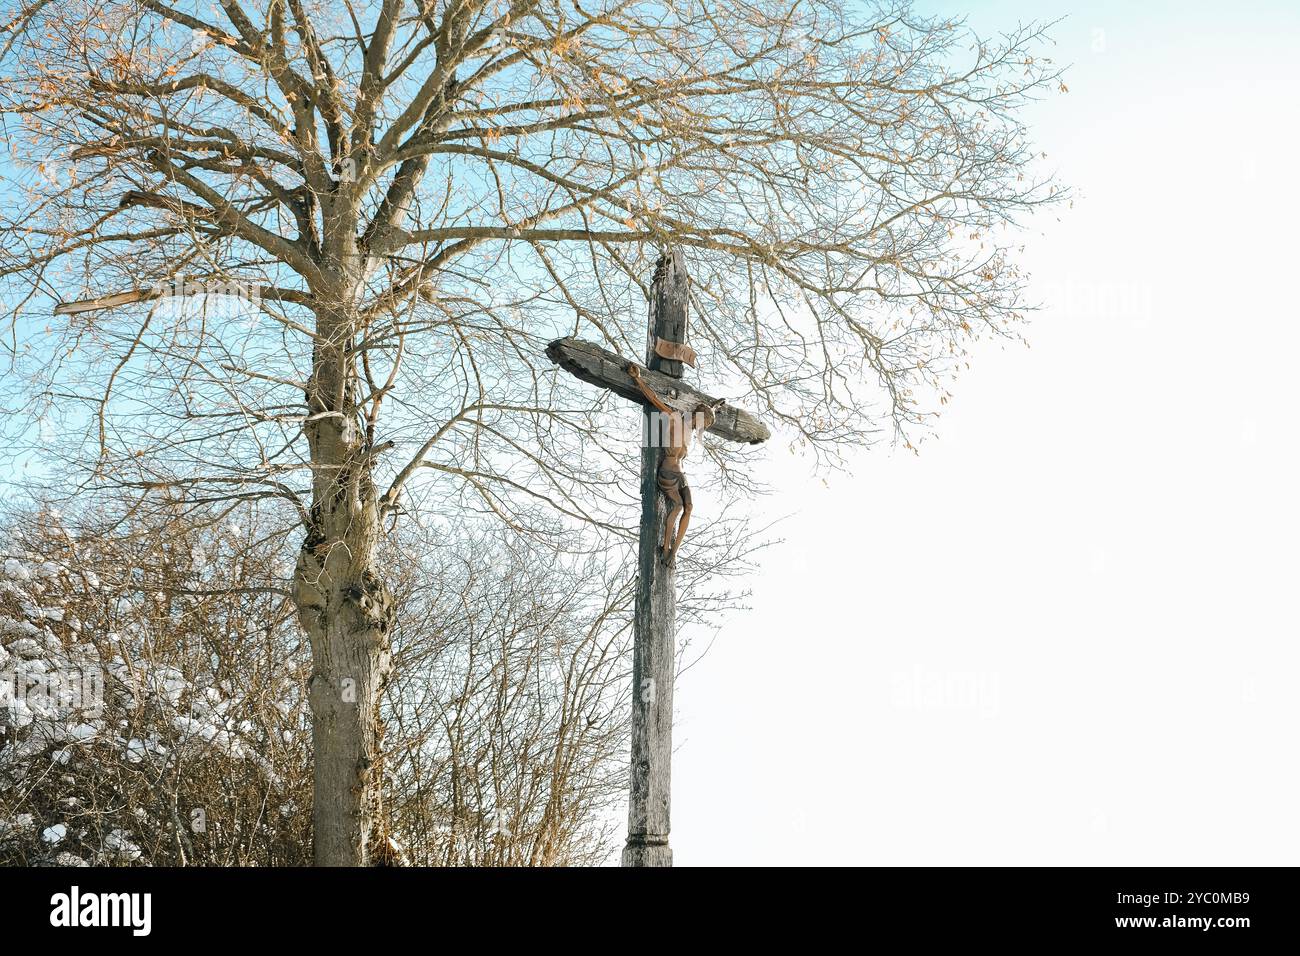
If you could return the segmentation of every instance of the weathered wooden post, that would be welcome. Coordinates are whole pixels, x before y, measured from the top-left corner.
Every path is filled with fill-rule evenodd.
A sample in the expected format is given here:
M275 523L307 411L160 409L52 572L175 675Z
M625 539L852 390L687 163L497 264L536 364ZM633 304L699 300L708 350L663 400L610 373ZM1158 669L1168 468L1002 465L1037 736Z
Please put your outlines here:
M622 857L623 866L672 866L672 854L669 844L673 698L676 662L675 569L658 559L658 543L663 539L668 506L657 487L657 472L663 444L660 414L650 407L643 408L641 483L642 511L638 557L639 577L635 603L629 819L628 839ZM684 366L671 347L685 343L688 306L688 278L681 254L675 251L660 260L652 286L645 367L680 380Z
M634 623L633 700L628 840L621 859L624 866L672 866L672 853L669 846L673 695L676 663L675 570L658 553L670 507L656 483L668 417L650 407L637 383L629 376L627 360L592 343L569 338L552 341L546 351L551 360L580 379L605 387L644 406L641 475L642 512L638 556L638 579ZM652 287L644 380L676 414L691 415L703 406L717 405L716 400L681 381L684 364L694 364L694 352L685 345L689 282L683 258L675 250L659 260ZM708 431L734 441L756 444L770 437L767 428L751 415L735 407L723 405Z

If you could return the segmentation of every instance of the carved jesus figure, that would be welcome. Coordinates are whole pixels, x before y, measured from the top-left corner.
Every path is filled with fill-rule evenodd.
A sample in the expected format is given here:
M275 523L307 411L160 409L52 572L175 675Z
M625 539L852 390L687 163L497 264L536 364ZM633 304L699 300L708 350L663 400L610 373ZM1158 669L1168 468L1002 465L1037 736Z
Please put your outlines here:
M682 461L689 450L691 439L696 433L705 431L715 423L717 411L726 403L723 399L713 404L701 404L688 415L671 407L643 379L640 366L629 362L628 373L645 397L665 418L664 427L657 432L666 438L656 477L658 486L668 500L670 508L666 521L662 550L663 560L668 567L674 567L675 558L687 529L692 509L691 492L682 469Z

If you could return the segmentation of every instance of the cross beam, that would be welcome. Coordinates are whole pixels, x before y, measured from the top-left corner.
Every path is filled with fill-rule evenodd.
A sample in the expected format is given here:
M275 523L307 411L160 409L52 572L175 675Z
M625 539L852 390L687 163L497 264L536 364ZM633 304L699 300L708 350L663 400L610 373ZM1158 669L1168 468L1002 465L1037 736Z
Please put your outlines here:
M622 397L644 405L645 399L627 372L627 360L596 344L570 337L554 340L547 346L546 355L554 363L581 380L607 389ZM768 427L748 412L730 405L724 405L719 411L710 432L726 439L747 444L760 444L770 437ZM673 408L689 414L702 404L715 404L716 399L676 378L648 367L643 379Z

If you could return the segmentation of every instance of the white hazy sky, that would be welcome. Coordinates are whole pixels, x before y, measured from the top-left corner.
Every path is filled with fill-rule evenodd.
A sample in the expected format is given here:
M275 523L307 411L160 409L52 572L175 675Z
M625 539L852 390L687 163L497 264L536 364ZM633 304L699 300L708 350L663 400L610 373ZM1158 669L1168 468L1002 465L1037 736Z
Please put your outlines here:
M672 840L677 864L1294 864L1300 857L1296 595L1300 457L1293 367L1300 343L1296 299L1300 94L1294 76L1300 9L1296 4L951 2L932 9L966 14L985 33L1025 20L1069 16L1053 32L1071 93L1048 98L1033 114L1037 142L1077 196L1074 208L1037 219L1026 258L1042 310L1028 331L1032 347L986 348L954 389L955 399L920 456L884 449L864 454L826 490L801 461L774 445L761 469L778 491L758 506L764 516L794 515L781 529L786 543L765 554L749 612L734 614L707 655L678 684Z

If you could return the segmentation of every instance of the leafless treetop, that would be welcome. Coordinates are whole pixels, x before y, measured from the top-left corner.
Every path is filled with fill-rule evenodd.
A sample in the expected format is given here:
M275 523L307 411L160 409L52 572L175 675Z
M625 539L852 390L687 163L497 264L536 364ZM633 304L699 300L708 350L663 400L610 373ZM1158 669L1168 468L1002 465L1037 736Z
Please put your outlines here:
M12 376L6 406L87 437L52 449L145 489L183 488L201 498L272 494L298 501L308 457L299 438L311 416L343 414L362 439L389 513L416 472L438 476L420 494L464 497L513 521L536 503L597 521L602 493L614 493L607 449L626 462L626 446L597 430L589 394L571 390L539 355L549 337L574 333L635 356L644 348L644 290L660 249L683 248L694 279L692 333L703 379L832 460L843 445L912 434L942 397L943 382L974 336L1006 333L1020 316L1022 279L997 229L1058 192L1034 176L1018 108L1056 81L1035 24L985 43L961 25L923 18L900 2L848 7L835 0L633 0L223 1L212 4L71 0L26 3L4 31L2 103L15 170L5 194L0 270L10 281ZM252 303L232 317L183 298L163 309L159 288L233 292ZM313 407L303 394L323 354L338 359L340 400Z

